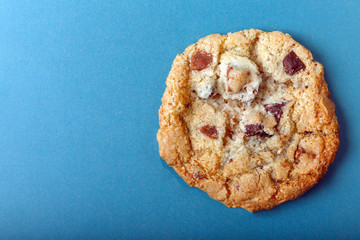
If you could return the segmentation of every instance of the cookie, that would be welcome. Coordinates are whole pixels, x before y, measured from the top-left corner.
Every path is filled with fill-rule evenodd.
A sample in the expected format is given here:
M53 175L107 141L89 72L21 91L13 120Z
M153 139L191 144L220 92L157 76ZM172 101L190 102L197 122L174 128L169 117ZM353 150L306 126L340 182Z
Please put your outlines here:
M212 198L232 208L243 208L251 212L272 208L283 202L297 198L318 182L334 159L339 145L339 128L335 114L335 107L332 101L324 77L323 66L314 60L310 52L287 34L251 29L225 35L214 34L201 39L195 44L191 45L181 54L176 57L166 81L167 85L159 112L160 129L157 134L160 156L190 185L202 189Z

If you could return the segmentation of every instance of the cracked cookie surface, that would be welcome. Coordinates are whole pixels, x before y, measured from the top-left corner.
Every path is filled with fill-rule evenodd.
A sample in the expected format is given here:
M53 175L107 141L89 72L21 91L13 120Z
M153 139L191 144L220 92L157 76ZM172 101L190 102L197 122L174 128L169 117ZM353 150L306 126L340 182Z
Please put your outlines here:
M314 60L310 52L287 34L251 29L225 35L214 34L201 39L195 44L191 45L181 54L176 57L166 82L167 86L162 99L162 105L159 112L160 128L157 135L160 155L190 186L195 186L208 193L210 197L223 203L229 207L240 207L252 212L264 209L270 209L283 202L297 198L318 182L334 159L339 145L339 128L335 114L335 107L332 101L324 77L324 71L322 65Z

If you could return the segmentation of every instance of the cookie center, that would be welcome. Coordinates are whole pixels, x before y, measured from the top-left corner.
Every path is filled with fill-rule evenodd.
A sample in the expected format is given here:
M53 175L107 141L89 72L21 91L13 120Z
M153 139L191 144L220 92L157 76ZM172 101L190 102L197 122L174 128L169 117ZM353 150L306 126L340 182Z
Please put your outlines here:
M211 151L217 154L219 167L224 177L251 172L259 168L263 169L276 162L286 162L287 154L292 154L287 151L289 145L298 143L294 139L294 124L289 120L290 108L294 101L293 95L289 91L293 83L276 81L270 73L260 73L261 66L257 65L254 61L241 55L235 51L231 50L223 53L219 56L214 56L214 64L203 70L190 73L190 80L192 93L191 97L193 102L185 117L191 136L193 146L200 159L202 154Z

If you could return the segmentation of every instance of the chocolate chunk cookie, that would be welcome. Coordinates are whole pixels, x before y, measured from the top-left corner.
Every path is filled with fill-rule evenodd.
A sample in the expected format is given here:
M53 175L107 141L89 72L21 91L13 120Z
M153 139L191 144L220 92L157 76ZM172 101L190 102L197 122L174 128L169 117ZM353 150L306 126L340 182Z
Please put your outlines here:
M162 105L159 112L160 128L157 135L160 155L190 186L195 186L208 193L210 197L223 203L229 207L240 207L252 212L264 209L270 209L286 201L297 198L318 182L334 159L339 145L339 130L333 102L329 99L330 95L324 77L324 71L322 65L314 60L310 52L287 34L251 29L225 35L210 35L189 46L184 52L176 57L166 82L167 86L162 99Z

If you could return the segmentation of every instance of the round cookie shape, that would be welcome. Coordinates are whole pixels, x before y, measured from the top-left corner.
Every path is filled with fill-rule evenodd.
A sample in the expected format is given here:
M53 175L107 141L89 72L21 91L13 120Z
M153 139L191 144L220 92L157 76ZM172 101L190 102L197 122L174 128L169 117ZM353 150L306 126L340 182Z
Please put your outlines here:
M176 57L166 81L167 85L159 112L160 129L157 134L160 156L190 185L201 189L214 199L234 208L240 207L252 212L275 207L283 202L297 198L318 182L334 159L339 145L339 128L335 114L335 108L326 84L322 65L314 60L310 52L287 34L251 29L225 35L214 34L203 38L191 45L181 54Z

